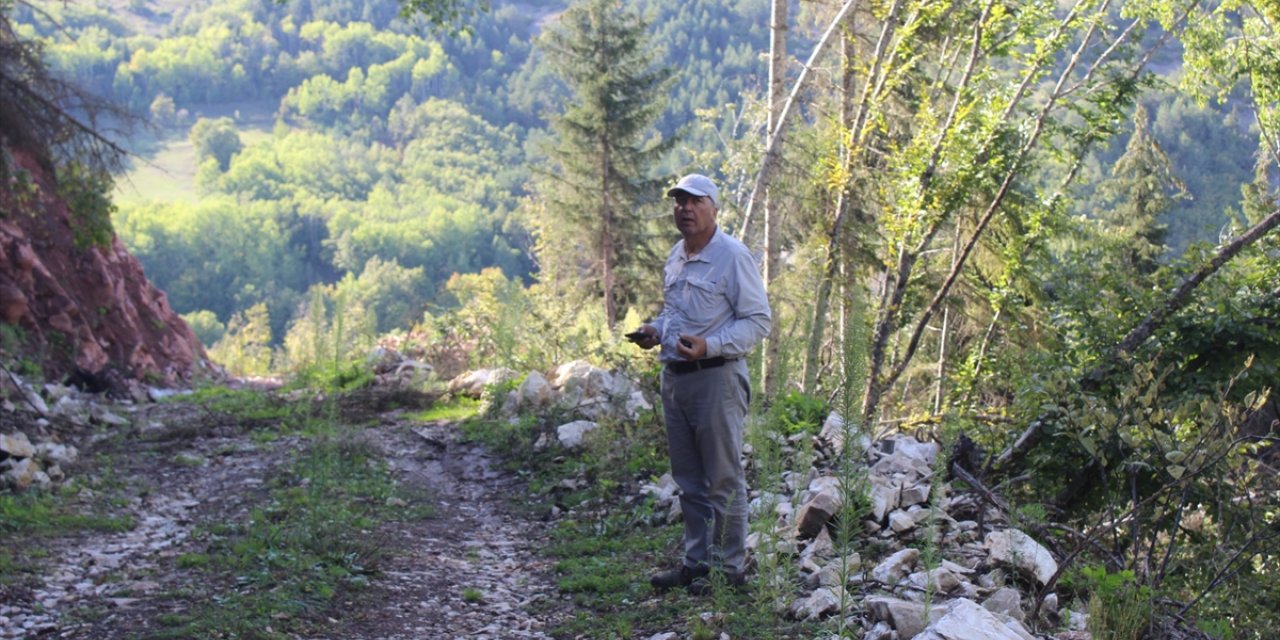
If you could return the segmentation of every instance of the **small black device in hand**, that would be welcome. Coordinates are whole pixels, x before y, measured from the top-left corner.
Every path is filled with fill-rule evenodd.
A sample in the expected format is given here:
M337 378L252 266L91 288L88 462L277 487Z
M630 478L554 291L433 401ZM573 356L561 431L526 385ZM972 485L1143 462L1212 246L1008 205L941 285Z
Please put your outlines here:
M682 345L686 348L691 349L693 348L693 343L687 339L681 338L679 341L681 345Z
M649 334L642 330L637 330L625 334L624 337L631 342L641 342L648 338Z

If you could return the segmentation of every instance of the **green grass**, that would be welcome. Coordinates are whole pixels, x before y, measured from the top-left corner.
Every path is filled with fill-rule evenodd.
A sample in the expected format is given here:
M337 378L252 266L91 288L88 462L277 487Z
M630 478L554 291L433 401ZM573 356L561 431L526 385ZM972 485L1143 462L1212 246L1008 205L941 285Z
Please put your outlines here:
M494 420L474 417L462 421L460 427L464 437L470 441L484 444L488 449L516 462L526 455L532 454L532 447L536 438L536 425L530 421L521 421L513 425L505 420Z
M575 637L599 639L645 637L661 631L683 631L684 636L720 637L722 632L734 638L765 640L781 637L818 637L818 625L781 620L774 612L771 603L759 601L754 593L721 590L709 598L693 597L678 589L659 595L648 584L651 572L672 567L678 560L682 527L675 525L652 528L637 523L624 507L612 514L596 520L565 520L555 529L549 554L557 558L558 589L573 596L576 615L551 633L557 637ZM708 621L701 620L700 614L711 609L718 614Z
M0 494L0 535L15 534L19 537L48 535L78 531L92 531L108 533L116 533L133 529L135 524L131 518L95 513L84 513L74 510L66 504L60 495L38 491L31 491L21 494Z
M427 410L409 415L411 419L424 422L443 421L460 421L475 417L479 412L481 404L479 400L466 397L456 397L448 402L435 404Z
M274 394L250 389L235 389L219 386L208 386L196 390L192 395L172 397L165 402L187 404L197 404L209 411L226 415L235 420L246 422L259 422L286 421L310 413L310 408L302 404L285 402Z
M197 537L205 543L206 549L179 557L178 566L208 574L200 583L220 586L206 593L189 595L188 609L171 615L163 621L168 628L154 637L169 638L210 637L276 638L307 629L311 619L323 611L338 594L355 592L366 586L386 553L369 534L383 520L408 517L405 509L387 506L389 502L399 505L392 476L371 442L352 436L333 424L312 436L308 445L290 467L274 474L268 497L244 521L215 523L201 529ZM429 511L409 511L423 516Z
M204 465L204 458L196 455L185 453L182 453L175 455L172 461L176 466L195 467L200 467Z
M195 181L198 168L196 151L187 136L188 128L165 129L157 136L135 145L134 152L139 155L126 174L117 180L113 201L122 207L151 202L179 202L196 203L199 198ZM201 113L191 115L191 123L199 116L213 118L225 116L235 118L240 127L239 132L242 144L246 147L271 138L274 107L264 103L245 102L234 104L203 108Z
M20 494L0 494L0 584L11 584L20 581L35 570L35 566L48 555L40 545L40 540L85 531L104 533L117 533L133 529L136 523L129 516L116 516L99 512L85 512L67 502L69 492L47 492L33 490ZM109 503L99 502L99 507L107 507ZM20 553L12 554L11 549L20 549Z
M633 502L641 483L667 470L664 431L656 414L631 421L603 422L580 449L568 452L553 446L539 452L532 447L540 435L564 416L524 416L517 424L477 416L460 422L464 438L484 444L528 482L528 493L517 498L524 507L540 512L554 503L571 514L556 525L546 554L554 559L557 589L573 601L574 616L550 631L552 636L599 639L646 637L658 632L675 631L683 637L728 637L760 640L784 637L819 637L822 625L787 620L775 611L776 591L719 589L710 598L689 596L683 589L657 594L648 583L652 572L673 567L680 559L682 526L652 526L657 518L651 501ZM562 483L565 479L582 480L570 489ZM699 616L710 610L716 613L705 621Z
M193 144L185 138L175 138L160 142L156 151L151 155L135 160L132 168L117 181L113 200L122 207L149 202L196 202L199 198L194 184L197 169L196 154Z

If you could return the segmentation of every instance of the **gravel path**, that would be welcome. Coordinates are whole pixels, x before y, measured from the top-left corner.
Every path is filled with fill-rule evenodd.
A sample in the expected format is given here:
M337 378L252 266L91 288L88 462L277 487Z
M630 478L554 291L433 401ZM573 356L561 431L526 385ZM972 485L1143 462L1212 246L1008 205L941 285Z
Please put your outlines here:
M354 639L401 640L431 638L550 638L547 628L564 614L551 575L551 562L539 553L546 540L546 524L512 506L523 490L509 473L497 471L490 457L477 446L459 442L455 428L443 422L409 429L396 425L371 430L388 453L390 463L403 484L427 489L435 495L436 516L398 527L394 546L404 550L388 563L369 600L381 604L351 614L331 636Z
M178 566L177 557L201 548L191 536L200 524L246 517L267 475L300 445L290 436L267 443L251 442L245 430L234 424L190 427L200 416L175 414L173 406L116 409L134 424L131 436L82 445L86 460L76 472L111 479L112 514L131 516L135 527L120 533L86 533L42 542L31 563L38 572L15 583L0 585L0 638L118 638L148 635L163 629L162 617L176 608L174 595L201 578L199 573ZM556 594L550 562L538 552L545 544L547 526L538 516L516 507L524 490L511 473L501 471L480 447L461 441L455 425L412 422L393 411L381 414L366 433L384 453L405 494L430 502L433 517L388 523L373 533L388 552L379 573L355 600L341 602L305 637L383 640L431 638L546 638L569 606ZM107 490L83 491L75 499L88 505L106 499ZM93 453L109 454L111 469L94 468Z

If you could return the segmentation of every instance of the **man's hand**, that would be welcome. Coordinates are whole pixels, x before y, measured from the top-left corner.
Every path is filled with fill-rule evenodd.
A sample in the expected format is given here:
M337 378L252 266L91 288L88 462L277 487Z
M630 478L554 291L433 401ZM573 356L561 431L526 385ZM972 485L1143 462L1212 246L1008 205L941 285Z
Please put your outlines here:
M651 349L659 344L658 333L655 327L646 323L637 332L645 334L642 338L632 341L641 348L647 350Z
M707 348L705 338L699 336L687 334L680 334L677 344L677 353L683 358L689 360L696 360L701 359L707 355Z

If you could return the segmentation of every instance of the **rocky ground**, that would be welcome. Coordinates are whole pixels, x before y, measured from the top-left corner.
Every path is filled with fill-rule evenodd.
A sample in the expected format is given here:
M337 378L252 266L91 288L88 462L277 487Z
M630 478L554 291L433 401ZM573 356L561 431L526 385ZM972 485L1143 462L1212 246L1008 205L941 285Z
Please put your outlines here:
M837 414L830 414L818 435L797 435L779 444L784 460L799 457L798 443L811 447L815 462L773 477L760 470L750 507L757 529L748 541L757 560L774 569L754 582L784 585L785 597L760 603L795 624L832 624L866 640L1086 640L1090 637L1082 594L1055 590L1066 553L1030 523L1026 533L1011 522L1010 509L958 464L953 470L970 488L958 490L945 480L946 458L939 445L896 433L876 441L847 430ZM246 522L274 476L303 444L301 437L197 404L146 401L109 406L46 387L43 400L28 397L31 411L8 404L0 412L0 466L4 480L53 481L64 474L80 479L72 499L88 509L131 518L130 526L97 526L97 532L39 540L18 559L38 569L20 582L0 583L0 638L143 638L166 630L166 619L191 606L192 594L228 592L235 584L200 589L199 572L184 570L181 559L202 552L201 532L216 522ZM339 597L292 636L307 639L530 638L568 637L566 621L594 620L558 591L546 547L550 524L527 504L525 485L477 445L463 441L456 425L411 417L432 403L424 394L381 384L327 405L347 425L361 425L355 436L385 459L397 482L397 506L430 516L393 518L366 533L385 553L367 587ZM645 405L643 396L624 379L582 363L569 363L547 376L532 371L507 396L490 399L502 414L553 407L577 419L544 433L534 448L558 447L567 458L598 425L589 418L613 412L625 416ZM679 521L677 490L669 475L640 488L669 523ZM671 640L686 626L676 608L642 623L646 631L623 635ZM488 371L456 379L450 393L480 396L500 372ZM33 411L71 424L69 428L44 420L31 439L16 436L17 416ZM860 552L839 551L831 535L843 521L858 538ZM656 611L668 601L645 588L622 606ZM52 442L69 432L81 451L75 464ZM1170 627L1154 637L1205 640L1197 631ZM577 488L585 477L561 481Z
M82 489L74 499L88 506L106 507L111 516L129 516L135 526L126 531L86 533L46 540L28 550L37 573L15 584L0 585L0 638L124 638L158 631L164 616L173 612L175 598L198 574L178 566L177 558L200 549L192 534L200 524L244 518L263 488L263 480L299 445L298 438L255 439L245 425L226 422L188 405L143 403L96 408L79 430L79 460L64 471L79 478L94 477L96 489ZM368 438L384 453L406 495L430 502L431 517L388 523L371 533L388 553L374 581L353 600L342 601L313 627L313 638L545 638L562 615L547 560L536 552L544 541L545 524L537 515L514 507L522 489L511 474L500 470L479 447L461 441L455 425L411 421L399 409L362 416Z

